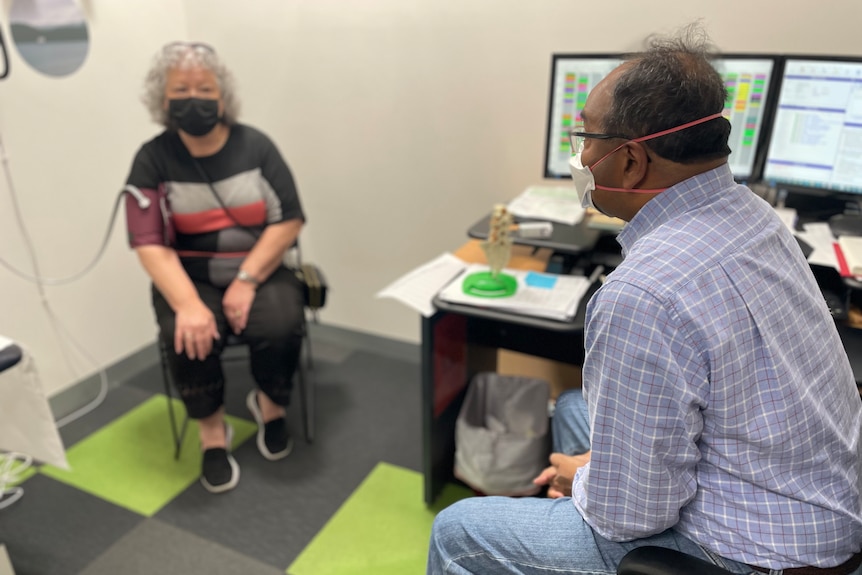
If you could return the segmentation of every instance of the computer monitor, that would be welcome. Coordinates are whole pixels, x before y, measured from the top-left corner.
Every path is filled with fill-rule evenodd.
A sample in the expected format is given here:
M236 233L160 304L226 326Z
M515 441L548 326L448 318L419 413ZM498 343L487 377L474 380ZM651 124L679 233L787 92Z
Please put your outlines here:
M756 179L763 159L762 149L767 134L763 127L767 119L770 100L770 89L775 82L777 71L777 57L764 55L724 55L712 62L724 79L729 93L723 113L732 123L730 167L738 180ZM568 132L579 118L589 92L595 85L622 62L622 55L554 55L552 61L550 99L544 173L545 178L570 178L569 161L571 154Z
M572 153L569 138L569 132L580 119L580 114L591 89L622 62L620 55L567 55L555 54L552 59L549 112L546 136L544 177L549 178L562 178L571 177L569 163Z
M763 179L780 187L793 190L823 190L837 195L862 194L862 58L792 56L785 58L781 84L764 171Z
M714 59L713 64L724 79L727 93L723 115L731 122L731 131L728 143L731 151L728 163L735 178L740 181L758 180L762 166L765 143L768 137L768 130L764 129L768 119L773 97L771 88L775 85L778 72L777 57L761 55L724 54L719 58Z

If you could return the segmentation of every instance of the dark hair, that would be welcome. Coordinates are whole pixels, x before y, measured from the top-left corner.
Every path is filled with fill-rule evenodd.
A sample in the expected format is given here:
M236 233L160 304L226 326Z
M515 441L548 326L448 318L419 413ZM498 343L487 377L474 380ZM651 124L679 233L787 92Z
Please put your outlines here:
M621 72L613 91L613 99L603 127L606 132L626 134L634 138L660 132L722 111L727 97L724 81L709 60L714 56L708 37L696 23L683 28L675 37L649 37L646 51L628 56L627 68ZM731 126L725 118L717 118L699 125L643 142L658 155L674 162L685 163L710 160L728 156L731 152L727 144Z

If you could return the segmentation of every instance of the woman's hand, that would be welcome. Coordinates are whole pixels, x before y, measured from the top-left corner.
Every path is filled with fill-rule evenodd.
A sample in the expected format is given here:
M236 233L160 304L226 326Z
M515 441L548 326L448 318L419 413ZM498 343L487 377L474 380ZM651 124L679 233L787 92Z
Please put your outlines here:
M548 497L555 498L571 496L573 480L578 469L588 463L590 459L590 452L582 454L569 456L561 453L553 453L550 457L550 466L543 470L541 474L534 479L533 483L540 486L548 485Z
M247 323L250 310L256 294L255 286L248 282L239 280L234 280L229 286L225 293L222 303L227 320L233 332L238 335L246 328Z
M175 327L175 350L177 354L185 353L192 360L198 359L203 360L209 355L213 346L213 340L220 338L214 315L210 309L198 298L176 310Z

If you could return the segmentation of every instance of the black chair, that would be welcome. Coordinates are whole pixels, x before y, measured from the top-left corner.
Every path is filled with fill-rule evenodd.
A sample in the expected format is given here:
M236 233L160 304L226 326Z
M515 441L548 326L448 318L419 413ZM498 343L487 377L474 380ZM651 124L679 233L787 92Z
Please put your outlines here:
M616 575L733 575L732 573L709 562L676 550L654 546L643 546L635 549L626 554L618 566Z
M313 443L315 424L314 420L315 406L315 399L313 375L313 358L306 314L310 313L312 320L317 324L319 307L312 305L304 307L301 330L302 336L302 347L295 375L299 390L304 434L307 443ZM158 337L161 364L165 392L175 450L173 458L178 459L180 454L189 419L186 413L180 426L178 425L173 403L175 386L168 367L167 356L168 351L161 337ZM300 251L297 243L285 256L285 264L292 269L302 268ZM225 342L225 350L245 343L240 336L229 334ZM223 356L223 361L233 359Z
M313 366L310 341L308 334L307 320L303 317L302 332L302 346L305 351L300 351L300 359L295 375L299 390L304 434L307 443L312 444L314 437L314 392L313 377L310 373ZM173 393L175 386L168 366L165 342L159 337L160 360L163 374L164 390L167 400L167 405L173 440L175 449L174 458L179 459L183 442L189 421L188 415L184 414L182 423L178 425L178 416L175 412L173 400L176 398ZM225 350L245 344L241 337L230 333L225 342ZM231 357L225 355L222 360L243 359L242 356ZM308 368L303 364L303 360L307 364Z

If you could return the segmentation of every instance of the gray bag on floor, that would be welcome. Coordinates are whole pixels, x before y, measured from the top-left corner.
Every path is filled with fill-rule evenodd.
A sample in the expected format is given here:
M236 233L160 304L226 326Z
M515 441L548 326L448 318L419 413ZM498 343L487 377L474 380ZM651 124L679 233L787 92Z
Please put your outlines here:
M548 406L551 386L545 381L526 377L504 376L494 373L481 373L476 375L471 383L456 422L455 438L456 448L454 475L475 490L488 495L533 495L541 489L531 482L548 464Z

